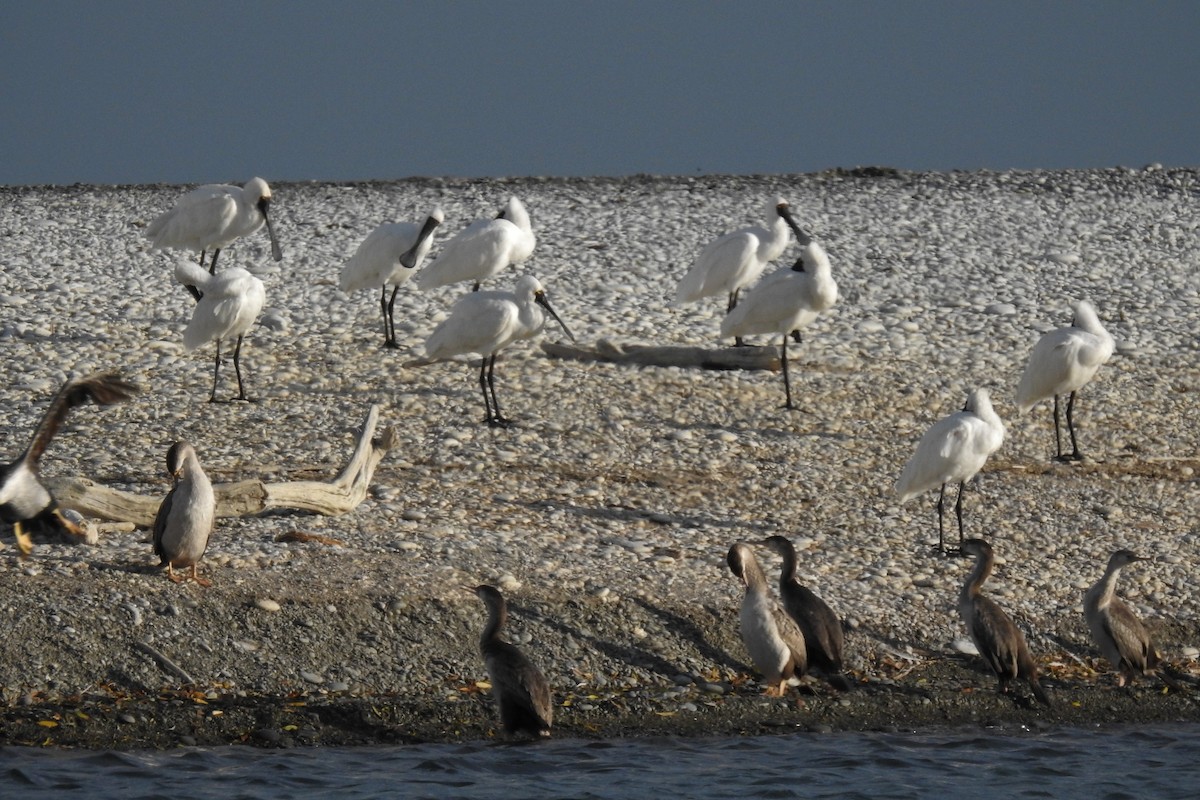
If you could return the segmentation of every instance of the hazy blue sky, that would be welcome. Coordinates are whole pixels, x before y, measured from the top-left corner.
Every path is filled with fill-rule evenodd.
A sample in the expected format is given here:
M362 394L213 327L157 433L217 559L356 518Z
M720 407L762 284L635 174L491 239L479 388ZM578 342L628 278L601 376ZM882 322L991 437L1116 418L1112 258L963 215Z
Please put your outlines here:
M1200 2L1081 0L1077 2L880 1L596 2L352 2L213 2L77 2L9 0L0 7L0 184L243 181L256 174L269 180L397 178L414 175L483 176L804 172L839 166L880 165L923 170L1200 164Z

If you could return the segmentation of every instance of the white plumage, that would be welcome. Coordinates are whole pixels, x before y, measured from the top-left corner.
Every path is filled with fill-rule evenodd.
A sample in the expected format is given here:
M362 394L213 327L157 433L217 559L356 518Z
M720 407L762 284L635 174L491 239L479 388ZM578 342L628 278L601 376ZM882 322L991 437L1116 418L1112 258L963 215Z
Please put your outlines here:
M220 250L239 238L253 233L266 224L275 262L283 257L269 217L271 190L263 179L255 177L241 187L219 184L201 186L183 195L170 210L156 218L148 227L145 234L155 249L169 248L200 251L200 266L204 266L205 250L214 250L209 272L214 272Z
M540 282L532 276L526 275L519 279L514 292L486 291L469 293L456 302L449 315L434 331L425 343L426 360L435 361L469 353L477 353L483 356L480 374L480 384L483 391L487 414L484 421L493 426L504 426L510 423L501 413L494 389L494 366L497 353L512 342L533 337L543 329L547 313L558 322L569 337L574 339L566 326L550 306Z
M476 291L482 281L498 273L510 265L522 264L531 256L536 244L529 216L522 202L514 196L510 198L504 211L495 219L476 220L444 244L437 257L417 278L418 288L425 290L465 281L473 281Z
M176 442L167 452L167 468L173 479L173 486L161 504L155 519L153 541L154 553L160 557L161 564L167 566L168 577L177 582L184 579L174 574L174 568L191 568L191 578L199 584L208 586L210 582L198 576L198 565L207 547L215 518L215 494L211 483L201 465L193 447L185 442Z
M989 456L1002 445L1005 432L1004 425L991 404L989 392L980 387L970 394L963 410L940 420L928 429L921 439L914 454L906 465L896 487L901 504L930 489L940 487L938 504L939 534L939 548L944 552L943 518L945 485L956 482L960 485L955 509L959 526L960 544L963 539L962 498L964 484L981 470Z
M781 354L787 408L793 408L788 367L787 341L789 334L811 324L820 314L833 306L838 298L838 286L832 277L830 264L824 249L816 242L808 241L793 267L774 271L753 288L738 305L728 312L721 325L721 337L739 337L748 335L777 333L782 335Z
M1054 330L1041 337L1034 347L1018 387L1016 398L1019 409L1023 413L1042 400L1053 398L1056 447L1056 460L1079 460L1082 456L1077 445L1073 421L1073 410L1076 392L1092 380L1100 366L1107 362L1113 354L1115 343L1112 337L1102 325L1093 306L1088 301L1079 301L1075 306L1075 315L1072 325ZM1070 393L1066 412L1068 429L1072 445L1072 454L1064 456L1062 452L1060 428L1059 395Z
M404 222L380 224L359 245L340 273L339 288L344 292L351 293L365 288L381 286L380 306L385 330L385 347L397 347L393 315L395 297L399 286L408 281L423 261L432 247L434 230L444 220L444 211L439 207L434 207L423 224ZM389 302L387 291L389 285L393 287Z
M766 227L752 226L723 235L706 246L678 285L675 300L678 305L721 294L728 295L727 312L736 307L740 290L757 280L766 265L780 256L789 242L789 228L801 234L791 216L788 203L782 198L777 198L768 204L765 214Z
M210 341L216 341L216 352L213 385L210 401L214 401L220 365L220 340L237 337L233 360L239 387L238 400L247 400L240 370L240 350L243 337L253 326L265 303L265 290L261 281L241 267L230 268L217 275L209 275L204 269L189 261L181 260L176 263L175 276L180 283L196 286L201 294L183 336L185 349L191 351Z

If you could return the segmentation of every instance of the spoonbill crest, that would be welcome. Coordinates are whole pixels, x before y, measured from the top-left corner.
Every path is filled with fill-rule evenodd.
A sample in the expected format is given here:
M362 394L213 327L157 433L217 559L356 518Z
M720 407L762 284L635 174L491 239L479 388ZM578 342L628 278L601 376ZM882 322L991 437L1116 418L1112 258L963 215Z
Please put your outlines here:
M252 234L265 224L270 238L273 260L282 261L282 251L273 230L269 214L272 193L264 179L254 177L242 187L221 184L203 185L184 194L171 209L158 217L148 227L145 234L155 249L170 248L200 251L200 267L204 266L206 251L211 248L214 252L207 271L213 275L220 251L238 238ZM189 291L199 300L195 286L188 285Z
M765 214L766 227L750 226L721 236L705 247L677 287L675 303L680 305L711 296L724 294L728 296L727 313L736 307L740 290L756 281L766 265L782 254L789 241L789 228L805 239L791 216L788 202L781 197L768 203Z
M138 392L137 388L121 379L116 373L94 373L85 377L66 382L56 394L34 432L30 444L18 458L0 468L0 519L12 525L22 558L32 553L32 541L25 527L30 524L43 525L81 538L85 533L80 527L64 516L55 499L39 479L39 460L71 409L91 401L102 406L118 403L128 399Z
M739 342L742 336L764 333L781 333L781 356L787 409L794 409L788 369L788 337L793 331L799 342L799 329L806 326L835 304L838 298L838 287L832 277L830 263L822 247L797 228L797 235L803 245L801 255L791 268L778 270L768 276L751 290L742 301L728 312L721 325L722 338L734 336Z
M1053 398L1053 408L1057 461L1076 461L1082 458L1077 443L1073 420L1073 411L1077 391L1090 382L1101 365L1108 361L1114 350L1114 340L1101 323L1092 305L1086 301L1079 301L1075 306L1075 315L1071 326L1054 330L1041 337L1034 347L1017 389L1017 403L1022 414L1044 399ZM1065 413L1073 452L1063 455L1060 428L1059 395L1070 393Z
M472 281L477 292L482 281L498 273L508 266L521 264L531 256L536 244L529 216L522 202L515 196L510 198L504 210L494 219L476 220L445 243L437 257L417 278L418 286L422 291L464 281Z
M731 571L743 584L745 591L739 613L741 638L756 667L763 675L767 684L766 695L782 697L788 684L799 679L806 670L807 654L804 636L795 622L778 604L770 593L765 575L749 546L743 542L737 542L728 551L726 561Z
M961 590L958 603L959 613L977 650L998 678L1000 694L1009 694L1011 681L1019 677L1028 682L1037 700L1047 706L1052 704L1039 683L1037 668L1028 648L1024 635L1007 614L992 600L982 594L982 586L993 570L995 559L992 547L983 539L971 538L960 543L961 554L976 558L974 565Z
M167 470L173 481L173 486L160 505L153 528L153 551L167 568L168 577L175 582L182 582L186 578L175 574L174 568L190 568L192 580L203 586L210 586L211 582L198 576L198 565L208 545L215 517L215 495L211 482L204 471L193 447L186 442L177 442L169 448L166 459Z
M382 287L380 306L385 333L384 346L390 348L399 347L395 337L394 314L394 303L399 286L408 280L425 258L432 246L434 232L444 219L444 211L439 207L435 207L422 225L408 222L386 223L375 228L361 243L340 274L339 287L344 292L349 293L377 285ZM389 300L387 290L390 284L393 288Z
M502 727L507 734L520 734L536 737L548 737L552 726L553 712L552 696L548 683L542 674L518 648L500 637L508 616L507 605L500 591L489 585L479 585L472 590L484 603L488 612L488 620L480 639L480 649L492 686L492 693L497 703Z
M955 510L958 522L960 546L963 539L962 501L965 483L978 473L988 458L1003 442L1005 430L1002 422L994 410L987 390L979 387L969 395L963 410L940 420L928 429L921 439L914 454L906 465L896 487L902 503L932 488L940 487L938 503L939 549L944 555L944 497L947 483L957 482L959 487Z
M185 350L192 351L210 340L216 343L213 384L209 402L215 402L221 358L220 354L221 340L236 337L233 361L239 389L236 400L247 401L240 369L240 351L244 334L253 326L265 303L265 292L262 281L241 267L230 268L217 275L211 275L190 261L181 260L176 263L175 278L181 283L198 287L201 295L183 335Z
M547 314L557 322L573 342L574 336L552 308L539 281L531 275L524 275L518 281L514 292L490 291L469 293L455 303L449 315L432 333L425 344L426 361L432 362L468 353L477 353L483 356L480 370L479 381L485 402L485 422L492 427L505 427L512 423L501 412L494 385L494 369L497 353L512 342L533 337L540 332L546 323Z

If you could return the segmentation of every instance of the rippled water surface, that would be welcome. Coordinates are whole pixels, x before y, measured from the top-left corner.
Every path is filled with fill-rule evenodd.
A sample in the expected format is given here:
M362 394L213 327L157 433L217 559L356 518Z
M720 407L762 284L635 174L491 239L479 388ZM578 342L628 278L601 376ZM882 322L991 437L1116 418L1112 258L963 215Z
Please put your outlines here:
M38 750L14 747L0 748L0 797L36 798L76 792L95 798L249 798L316 797L359 798L390 796L445 798L642 798L665 794L693 798L879 798L978 797L1195 798L1200 793L1200 726L1182 726L1092 731L1066 729L1040 734L802 734L774 737L608 741L558 740L518 745L480 743L369 748L266 750L238 747L135 753Z

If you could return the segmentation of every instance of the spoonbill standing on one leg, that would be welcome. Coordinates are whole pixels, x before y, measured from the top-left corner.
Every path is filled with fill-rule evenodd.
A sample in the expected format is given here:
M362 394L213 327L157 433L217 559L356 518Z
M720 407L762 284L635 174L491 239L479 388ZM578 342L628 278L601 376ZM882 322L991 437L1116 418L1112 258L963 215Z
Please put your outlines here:
M380 302L385 334L384 347L397 348L394 323L394 303L399 286L409 279L432 247L434 230L445 219L441 207L435 207L430 213L423 225L405 222L383 224L374 229L359 246L340 274L340 290L348 293L379 284L382 288ZM390 284L393 288L389 301L387 288Z
M751 226L723 235L706 246L676 289L676 305L695 301L705 297L722 294L728 294L727 313L737 307L739 291L757 280L766 265L780 256L788 244L790 227L802 241L807 239L797 226L790 213L789 204L781 197L768 204L765 218L767 227Z
M779 270L768 276L751 290L740 304L728 312L721 325L721 337L750 335L764 333L781 333L781 356L787 409L793 409L788 368L788 338L790 333L799 329L811 323L819 314L833 306L838 298L838 287L831 275L831 267L823 248L797 227L797 236L804 248L793 267Z
M230 268L217 275L209 275L204 269L189 261L180 260L176 265L175 274L178 282L200 288L201 296L194 309L192 317L184 332L184 347L189 352L209 341L216 341L213 385L209 400L214 403L221 360L220 345L222 339L237 336L233 360L239 388L237 400L247 401L240 369L240 351L244 334L253 326L265 302L265 291L261 281L243 268L238 267Z
M1034 348L1017 390L1017 401L1020 411L1024 413L1041 400L1053 397L1056 450L1055 461L1081 460L1082 456L1078 448L1073 421L1073 411L1077 391L1090 382L1101 365L1108 361L1114 350L1114 340L1101 323L1092 305L1086 301L1079 301L1075 307L1075 315L1071 326L1054 330L1041 337ZM1059 395L1069 393L1066 411L1067 424L1072 446L1072 454L1063 455L1060 428Z
M269 186L262 178L254 177L242 187L221 184L203 185L184 194L170 210L157 217L148 227L145 234L155 249L174 248L200 251L200 267L204 266L206 249L213 248L213 255L208 267L209 274L213 274L220 251L238 238L251 234L265 224L271 243L273 260L282 261L282 252L275 235L268 212L272 196ZM200 299L195 284L186 286L196 299Z
M944 555L944 499L946 484L954 482L960 483L955 507L961 543L964 535L963 530L962 504L964 484L980 471L989 456L1002 445L1005 431L1003 423L992 407L988 390L980 388L970 394L963 410L940 420L928 429L921 439L914 454L906 465L896 487L902 503L934 487L940 487L938 503L939 549Z
M570 339L575 340L568 328L551 307L538 280L526 274L519 279L514 292L489 291L468 293L454 305L448 318L438 325L425 344L426 360L436 361L467 353L477 353L483 356L479 378L486 409L485 423L494 427L506 427L511 423L501 412L494 385L494 369L497 353L512 342L533 337L544 328L547 313L556 320Z
M494 219L476 220L444 244L438 256L417 278L418 288L425 290L464 281L472 281L477 292L481 282L509 266L523 263L531 256L536 244L536 238L532 231L529 215L520 200L514 196L510 198L504 210Z

